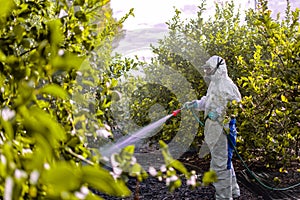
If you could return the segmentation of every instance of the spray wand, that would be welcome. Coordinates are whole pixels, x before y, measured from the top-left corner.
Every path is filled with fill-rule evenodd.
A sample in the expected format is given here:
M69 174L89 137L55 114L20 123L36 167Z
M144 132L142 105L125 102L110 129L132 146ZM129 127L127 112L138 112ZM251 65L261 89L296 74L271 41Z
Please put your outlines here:
M172 114L175 118L181 111L181 109L179 109L174 111L173 110Z

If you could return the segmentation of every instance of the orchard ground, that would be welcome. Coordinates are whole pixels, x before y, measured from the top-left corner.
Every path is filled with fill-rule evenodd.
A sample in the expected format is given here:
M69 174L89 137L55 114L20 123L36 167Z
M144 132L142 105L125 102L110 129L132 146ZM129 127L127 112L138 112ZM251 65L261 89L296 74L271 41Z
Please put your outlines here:
M201 199L206 200L214 200L215 189L212 185L206 186L200 186L194 189L192 189L187 185L185 180L183 179L181 187L172 192L169 191L164 181L158 181L156 178L150 177L142 182L138 182L133 178L129 179L127 185L132 192L132 196L124 198L110 197L97 192L96 193L108 200L130 200L134 199L147 200L197 200ZM241 191L241 195L237 200L265 200L282 199L291 200L300 198L299 186L290 190L284 191L273 191L266 189L253 180L253 179L245 169L241 162L235 157L234 162L235 170L237 175L238 181ZM290 167L284 172L264 167L263 163L258 162L249 164L249 166L264 183L276 188L287 187L300 181L300 172L296 172L299 167L299 162ZM188 170L195 170L198 176L198 180L201 181L203 173L209 170L209 158L199 158L198 153L194 152L186 152L179 160L185 165Z

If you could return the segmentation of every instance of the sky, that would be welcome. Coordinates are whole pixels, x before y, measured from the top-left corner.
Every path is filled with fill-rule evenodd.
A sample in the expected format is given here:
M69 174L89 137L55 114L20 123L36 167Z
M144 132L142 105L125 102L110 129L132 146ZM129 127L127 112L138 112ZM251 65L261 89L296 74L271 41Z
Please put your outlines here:
M140 58L148 60L153 56L152 50L150 48L150 44L155 45L160 38L161 40L168 31L166 23L168 21L175 15L175 8L181 10L181 19L188 19L197 17L198 6L202 0L111 0L110 3L113 10L113 16L118 19L126 15L131 8L134 8L134 16L130 16L123 24L123 29L127 30L125 37L119 42L118 47L115 51L130 57L137 55ZM208 11L206 15L207 16L211 15L214 8L214 1L208 0L206 7ZM247 0L240 0L245 1Z
M182 1L174 0L111 0L111 6L113 10L114 16L118 19L126 14L130 9L130 8L134 8L134 13L135 17L130 17L124 24L124 28L128 30L132 30L138 28L146 28L154 26L157 27L166 27L165 22L172 18L174 14L174 6L179 9L184 11L183 15L186 17L191 17L196 14L197 10L197 4L200 0L180 0Z
M150 28L155 27L166 28L165 22L169 21L174 15L174 6L182 12L182 18L184 19L194 17L196 17L197 12L198 8L197 7L201 2L201 0L111 0L111 6L113 10L114 15L118 20L127 13L131 9L129 8L134 8L135 17L130 17L124 24L124 28L128 30L133 30L143 28ZM274 9L275 13L279 9L284 9L286 4L286 0L269 0L269 5L271 10ZM207 0L206 3L207 12L207 16L212 14L214 10L214 3L216 2L221 3L229 0ZM254 8L255 2L254 0L240 0L234 2L239 2L242 8ZM300 0L289 0L293 8L297 7L300 8Z
M166 22L171 20L175 13L175 8L181 11L181 19L197 18L198 5L203 1L199 0L111 0L111 7L113 10L113 16L118 19L119 19L127 14L131 8L134 8L134 17L130 16L123 25L123 27L126 31L125 37L119 42L118 47L114 50L117 52L130 57L136 55L140 58L147 60L151 59L153 54L150 48L150 44L157 44L158 39L162 39L168 30L167 27ZM286 0L269 0L269 9L272 10L273 16L275 17L277 12L285 13L286 4ZM206 10L203 16L206 18L213 15L215 8L215 3L223 3L231 0L206 0ZM235 2L239 2L241 9L255 8L255 0L240 0ZM300 0L290 0L292 11L296 7L300 8Z

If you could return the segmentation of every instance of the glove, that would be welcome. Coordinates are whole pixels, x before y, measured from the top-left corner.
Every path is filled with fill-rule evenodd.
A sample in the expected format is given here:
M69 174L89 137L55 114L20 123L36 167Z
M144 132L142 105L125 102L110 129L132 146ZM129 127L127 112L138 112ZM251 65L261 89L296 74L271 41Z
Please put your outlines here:
M206 110L205 109L206 101L206 96L204 96L199 100L197 102L197 108L202 111Z
M183 108L187 109L196 108L197 106L197 101L195 100L191 102L188 102L184 103Z
M209 112L207 116L209 116L207 117L213 121L216 121L219 116L217 113L218 112L214 112L213 111Z

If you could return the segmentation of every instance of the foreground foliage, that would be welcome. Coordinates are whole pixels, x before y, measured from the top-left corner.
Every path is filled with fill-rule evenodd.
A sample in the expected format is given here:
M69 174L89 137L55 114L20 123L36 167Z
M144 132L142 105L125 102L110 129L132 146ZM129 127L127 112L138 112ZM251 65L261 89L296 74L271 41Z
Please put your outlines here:
M106 72L110 61L111 45L111 40L122 22L116 22L111 16L111 11L107 1L32 1L1 0L0 17L0 83L1 89L0 122L1 144L0 155L1 160L0 167L0 195L5 199L100 199L89 190L93 188L110 195L124 196L131 194L122 180L115 180L108 171L99 166L99 156L95 156L87 147L85 135L89 133L95 133L104 126L104 119L103 114L108 103L107 96L113 86L107 83L114 82ZM98 85L103 90L98 93L103 98L91 103L85 100L91 100L96 91L90 89ZM93 106L90 116L83 112L88 106ZM86 99L78 100L83 94L88 95ZM102 48L99 55L97 52L98 48ZM96 70L101 72L95 74ZM99 63L99 56L102 63ZM79 102L78 106L74 101Z

